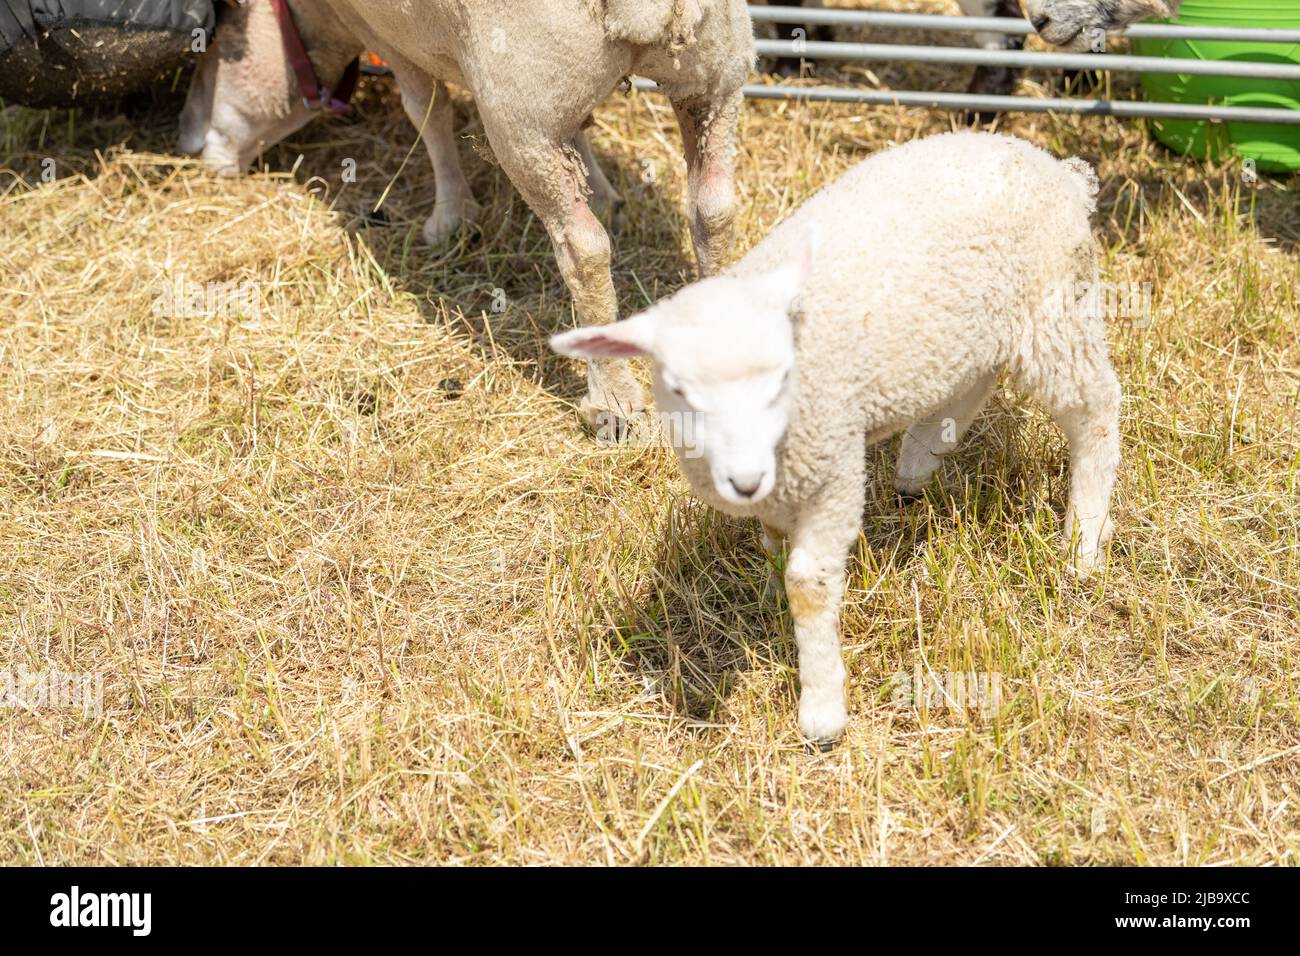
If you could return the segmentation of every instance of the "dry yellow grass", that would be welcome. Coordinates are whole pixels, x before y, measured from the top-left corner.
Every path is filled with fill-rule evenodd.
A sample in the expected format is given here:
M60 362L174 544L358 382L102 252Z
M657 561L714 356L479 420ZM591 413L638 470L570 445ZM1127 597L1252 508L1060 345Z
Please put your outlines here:
M14 863L1296 863L1299 859L1300 454L1296 180L1243 187L1237 169L1169 156L1132 123L1041 117L1010 118L1007 130L1098 163L1104 188L1098 222L1110 282L1153 282L1158 305L1149 328L1116 322L1111 341L1126 394L1116 536L1107 573L1081 587L1066 575L1054 541L1066 484L1063 440L1039 408L1008 392L992 404L923 503L901 506L887 490L893 447L872 449L873 490L843 615L852 721L833 752L810 755L797 736L792 636L752 527L711 514L691 499L666 450L599 448L580 431L570 405L582 388L576 368L546 352L544 335L572 319L544 234L498 171L466 145L468 172L487 210L484 236L431 252L417 239L433 183L421 150L392 186L386 228L362 225L414 138L390 89L367 87L362 122L317 124L266 156L267 173L226 181L166 155L175 119L163 109L131 119L5 109L0 119L0 575L0 667L105 674L104 715L0 709L0 861ZM926 111L752 104L743 118L738 252L839 171L884 145L948 128L949 118ZM635 94L600 109L592 139L627 200L614 275L627 311L678 287L691 275L676 132L663 101ZM1000 674L1003 700L994 714L906 706L893 699L891 675L916 669ZM179 315L153 302L175 281L254 284L259 314ZM894 67L873 72L890 86L963 86L961 72ZM60 179L39 183L42 158L53 156ZM357 182L341 182L345 158L357 160Z

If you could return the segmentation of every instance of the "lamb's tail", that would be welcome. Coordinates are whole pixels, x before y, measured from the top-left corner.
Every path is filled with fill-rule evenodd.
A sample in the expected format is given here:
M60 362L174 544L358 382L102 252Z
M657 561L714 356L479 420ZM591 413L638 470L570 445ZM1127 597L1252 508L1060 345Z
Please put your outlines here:
M1077 157L1070 157L1061 162L1072 175L1078 183L1083 191L1090 216L1095 211L1096 205L1096 199L1099 192L1099 179L1093 166L1081 158Z

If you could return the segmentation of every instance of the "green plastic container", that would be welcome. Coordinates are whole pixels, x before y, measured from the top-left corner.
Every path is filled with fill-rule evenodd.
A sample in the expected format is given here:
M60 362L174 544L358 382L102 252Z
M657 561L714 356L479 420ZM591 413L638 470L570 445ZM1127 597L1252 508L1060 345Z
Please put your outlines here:
M1258 169L1274 172L1300 171L1300 126L1294 126L1178 120L1152 120L1158 140L1179 153L1220 159L1226 152L1255 160ZM1167 102L1300 109L1300 82L1196 76L1173 74L1142 74L1141 83L1146 99ZM1172 22L1187 25L1211 25L1258 28L1300 28L1300 0L1185 0L1178 19ZM1300 64L1300 45L1209 41L1173 41L1134 39L1134 52L1140 55L1222 61L1239 60Z

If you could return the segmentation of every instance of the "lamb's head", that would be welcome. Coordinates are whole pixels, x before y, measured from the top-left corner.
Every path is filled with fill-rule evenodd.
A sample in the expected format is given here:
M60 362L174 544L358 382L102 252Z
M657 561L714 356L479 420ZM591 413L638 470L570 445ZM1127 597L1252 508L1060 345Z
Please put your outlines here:
M269 0L250 0L237 6L218 5L218 19L214 39L197 65L180 119L179 151L188 154L202 154L202 159L219 172L235 175L248 167L262 149L267 149L309 122L317 113L304 104L298 81L285 51L274 9ZM293 3L293 17L322 84L337 83L361 47L324 4Z
M1182 0L1024 0L1025 13L1033 26L1048 43L1064 48L1085 51L1096 47L1098 39L1107 31L1120 30L1141 19L1148 17L1171 17L1176 15Z
M651 356L653 363L654 391L660 419L678 454L688 458L702 458L707 464L713 488L723 500L739 505L755 504L770 494L776 482L776 453L789 425L798 383L794 337L795 306L811 274L815 238L807 236L792 261L775 270L754 276L721 275L696 282L639 314L611 325L586 327L553 336L550 346L562 354L590 360Z

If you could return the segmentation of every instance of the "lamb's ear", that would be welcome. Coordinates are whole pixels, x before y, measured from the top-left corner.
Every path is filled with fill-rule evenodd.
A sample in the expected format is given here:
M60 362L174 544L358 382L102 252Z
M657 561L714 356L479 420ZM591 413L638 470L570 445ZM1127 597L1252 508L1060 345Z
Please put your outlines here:
M807 224L796 241L790 261L768 275L768 281L773 292L788 308L792 308L804 290L813 273L820 245L820 232L814 224Z
M653 339L653 322L645 312L629 319L602 326L587 326L552 336L549 342L552 349L558 353L576 358L591 360L600 359L628 358L646 355L651 351Z

